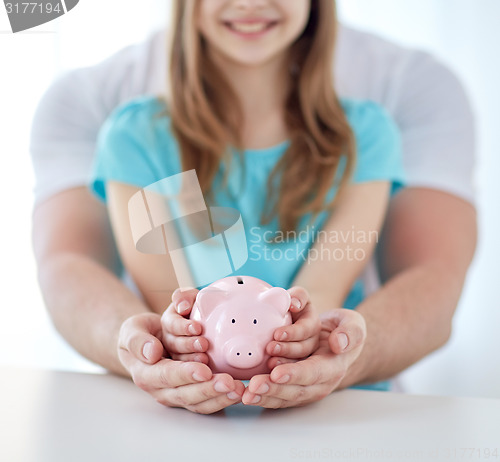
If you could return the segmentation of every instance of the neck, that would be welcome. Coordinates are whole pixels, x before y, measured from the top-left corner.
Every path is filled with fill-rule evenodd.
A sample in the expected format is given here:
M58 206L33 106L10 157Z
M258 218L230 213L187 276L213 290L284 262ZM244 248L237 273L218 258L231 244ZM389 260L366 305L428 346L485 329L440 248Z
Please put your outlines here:
M278 114L282 116L284 104L288 89L288 76L286 64L286 56L284 55L258 66L243 66L228 60L218 55L212 57L230 83L240 102L245 126L257 124Z

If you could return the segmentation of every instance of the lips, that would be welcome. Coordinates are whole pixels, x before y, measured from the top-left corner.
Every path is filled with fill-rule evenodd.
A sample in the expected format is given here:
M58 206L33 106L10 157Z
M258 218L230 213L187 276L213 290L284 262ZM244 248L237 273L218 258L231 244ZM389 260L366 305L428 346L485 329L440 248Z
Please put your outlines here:
M256 35L264 32L270 29L276 25L278 21L260 20L254 20L250 21L245 21L223 22L227 27L234 32L245 35Z

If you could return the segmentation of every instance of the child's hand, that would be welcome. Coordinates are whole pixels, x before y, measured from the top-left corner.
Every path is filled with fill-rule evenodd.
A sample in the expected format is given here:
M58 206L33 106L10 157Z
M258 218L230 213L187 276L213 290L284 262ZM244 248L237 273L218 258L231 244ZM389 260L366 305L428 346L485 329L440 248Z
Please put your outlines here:
M318 315L310 302L308 291L301 287L297 286L288 290L291 297L291 302L290 311L292 315L292 325L276 329L274 333L274 340L269 343L266 348L267 353L271 355L268 365L271 369L278 365L296 361L307 357L317 350L319 343L319 337L321 329L321 323Z
M198 290L192 289L182 291L178 289L172 294L172 302L163 314L161 319L162 325L163 341L164 345L170 356L174 359L184 361L193 361L208 364L208 357L206 353L209 345L207 339L201 336L202 330L202 325L198 322L187 318L192 310Z

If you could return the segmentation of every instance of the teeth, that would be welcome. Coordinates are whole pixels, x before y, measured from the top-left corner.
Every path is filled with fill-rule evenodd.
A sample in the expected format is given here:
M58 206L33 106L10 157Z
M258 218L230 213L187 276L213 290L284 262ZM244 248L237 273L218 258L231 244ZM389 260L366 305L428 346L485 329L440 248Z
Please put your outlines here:
M232 23L231 28L239 32L246 33L257 33L262 31L267 28L267 27L269 23Z

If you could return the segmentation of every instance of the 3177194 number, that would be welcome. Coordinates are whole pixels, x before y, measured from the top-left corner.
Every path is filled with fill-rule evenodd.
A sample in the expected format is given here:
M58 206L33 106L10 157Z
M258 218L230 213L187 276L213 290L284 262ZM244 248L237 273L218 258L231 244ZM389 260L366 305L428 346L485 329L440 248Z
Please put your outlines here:
M16 2L14 3L5 3L6 8L8 14L43 14L62 13L61 3L54 4L47 2Z

